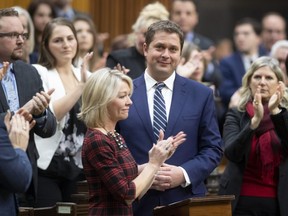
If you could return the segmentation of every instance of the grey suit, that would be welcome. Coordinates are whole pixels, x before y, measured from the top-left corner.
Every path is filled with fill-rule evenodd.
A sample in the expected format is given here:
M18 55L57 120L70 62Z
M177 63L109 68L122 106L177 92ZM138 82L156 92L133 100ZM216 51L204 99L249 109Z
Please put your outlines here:
M37 92L44 91L42 85L42 81L36 69L30 65L25 63L22 61L17 61L13 63L13 69L17 85L18 94L20 107L27 103ZM32 199L30 205L35 201L34 198L36 198L37 190L37 163L38 153L35 144L34 137L34 133L44 138L52 136L55 132L56 128L56 120L54 116L51 111L47 108L46 115L46 119L43 125L36 124L32 130L30 130L29 144L27 149L27 153L32 166L33 172L33 176L31 184L27 192L30 195L32 195ZM2 119L9 107L1 84L0 87L0 111Z

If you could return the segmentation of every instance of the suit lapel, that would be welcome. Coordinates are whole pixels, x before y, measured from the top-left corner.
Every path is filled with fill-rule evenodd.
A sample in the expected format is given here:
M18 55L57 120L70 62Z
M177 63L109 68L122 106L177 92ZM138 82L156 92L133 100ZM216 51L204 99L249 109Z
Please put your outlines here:
M2 86L2 82L1 84L0 89L0 100L1 108L1 112L6 112L9 108L9 106L6 99L4 91Z
M184 78L183 78L176 74L175 80L174 82L173 93L172 98L170 111L169 115L168 122L165 134L165 138L171 136L176 123L179 117L185 102L186 98L187 91L185 87L185 83L188 81Z
M144 77L144 75L141 76L141 77L135 80L134 81L134 90L132 98L133 104L131 105L135 107L135 110L143 123L143 124L146 129L147 132L153 141L155 139L153 134L153 130L151 120L150 118L148 105L147 96L146 91L147 93Z

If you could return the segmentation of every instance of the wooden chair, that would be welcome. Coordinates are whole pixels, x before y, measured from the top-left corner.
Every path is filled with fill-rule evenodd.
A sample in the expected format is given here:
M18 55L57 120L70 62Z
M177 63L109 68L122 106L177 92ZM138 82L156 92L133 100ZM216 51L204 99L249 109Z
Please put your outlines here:
M88 185L87 180L82 180L84 181L78 181L77 184L77 193L88 193Z
M33 208L33 216L76 216L77 210L77 206L75 203L63 202L57 202L55 206L51 207L35 208Z
M86 216L88 215L89 203L89 197L88 193L81 192L83 193L72 194L72 198L73 202L75 202L77 205L77 216Z

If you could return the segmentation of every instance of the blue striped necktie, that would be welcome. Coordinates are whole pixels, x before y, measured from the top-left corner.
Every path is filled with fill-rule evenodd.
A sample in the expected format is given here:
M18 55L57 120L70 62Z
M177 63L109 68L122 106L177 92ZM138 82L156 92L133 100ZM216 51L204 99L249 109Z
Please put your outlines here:
M166 109L165 102L161 91L165 86L165 84L161 82L155 85L156 87L154 95L153 117L153 126L154 134L156 138L157 141L159 137L159 133L160 129L162 129L164 133L167 125Z

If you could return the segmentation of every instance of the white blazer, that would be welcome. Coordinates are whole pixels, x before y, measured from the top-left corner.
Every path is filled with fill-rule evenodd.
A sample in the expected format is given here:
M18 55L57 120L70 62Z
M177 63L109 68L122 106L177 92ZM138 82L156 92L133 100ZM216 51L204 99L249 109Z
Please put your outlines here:
M37 161L37 166L45 171L47 169L51 161L53 156L59 145L61 139L63 135L62 129L64 128L67 116L66 114L60 121L57 121L57 128L55 134L51 137L47 138L43 138L35 135L35 141L37 149L39 154L39 158ZM45 91L50 90L48 89L54 88L55 90L51 96L51 100L49 106L52 112L55 113L52 104L52 102L60 98L65 96L65 90L60 77L56 69L49 70L45 67L38 64L32 65L36 68L41 77L43 83L43 87ZM81 73L80 69L75 67L71 66L73 72L78 81L82 80L81 79ZM92 75L88 71L88 76Z

